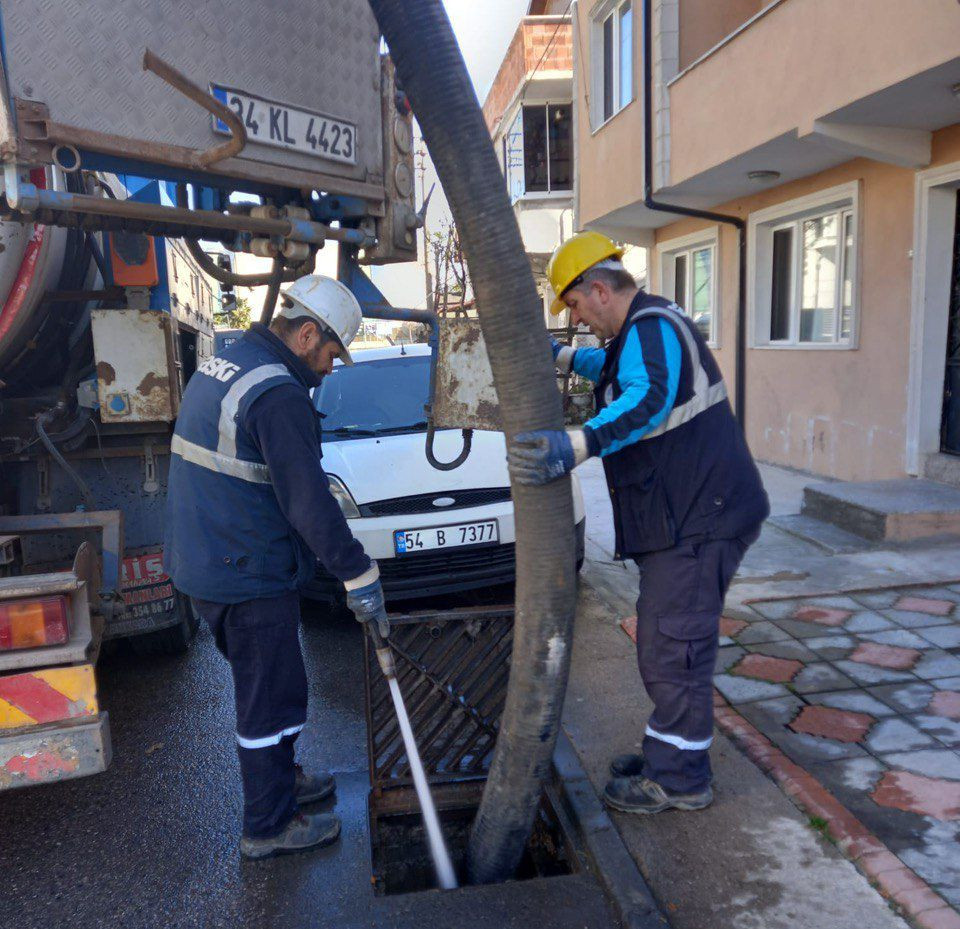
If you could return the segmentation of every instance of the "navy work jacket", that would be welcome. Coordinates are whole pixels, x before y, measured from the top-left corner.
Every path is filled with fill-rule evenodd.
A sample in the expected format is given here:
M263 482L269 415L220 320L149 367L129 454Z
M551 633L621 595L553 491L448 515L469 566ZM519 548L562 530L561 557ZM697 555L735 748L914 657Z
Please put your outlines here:
M636 422L620 429L634 431L617 443L604 435L609 426L585 429L591 452L602 455L614 515L617 558L635 557L688 542L742 537L756 530L770 512L767 497L743 433L730 408L720 370L696 324L671 301L639 291L619 334L607 345L594 396L600 412L623 394L620 363L631 332L636 331L647 354L663 353L660 329L664 322L673 330L679 343L679 375L671 389L676 391L671 409L662 411L655 428L646 429ZM648 395L666 396L668 386L652 377ZM650 368L667 377L667 367Z
M164 564L177 589L192 597L224 604L280 596L298 590L316 571L316 555L341 581L357 577L370 568L370 560L353 538L320 465L320 420L310 402L309 393L321 380L271 332L258 324L245 336L199 366L185 391L172 442L165 527ZM299 448L304 461L288 462L292 447ZM271 456L284 474L272 474L267 462ZM277 448L263 448L263 435Z

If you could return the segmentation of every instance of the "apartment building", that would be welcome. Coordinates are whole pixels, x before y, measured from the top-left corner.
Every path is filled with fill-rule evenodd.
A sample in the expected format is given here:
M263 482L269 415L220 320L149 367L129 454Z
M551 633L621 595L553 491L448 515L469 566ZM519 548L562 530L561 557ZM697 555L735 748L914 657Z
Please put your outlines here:
M573 153L573 58L571 21L566 0L534 0L521 20L482 108L498 155L523 238L541 293L545 293L545 265L556 246L573 233L574 158Z
M674 298L692 314L714 348L732 391L740 386L748 439L757 458L849 481L922 475L960 483L960 233L957 216L960 179L960 3L950 0L582 0L573 6L575 113L578 170L575 226L599 229L650 251L650 289ZM686 217L654 208L658 202L722 214L715 218ZM746 239L742 308L740 234ZM645 125L645 97L649 97L650 125Z

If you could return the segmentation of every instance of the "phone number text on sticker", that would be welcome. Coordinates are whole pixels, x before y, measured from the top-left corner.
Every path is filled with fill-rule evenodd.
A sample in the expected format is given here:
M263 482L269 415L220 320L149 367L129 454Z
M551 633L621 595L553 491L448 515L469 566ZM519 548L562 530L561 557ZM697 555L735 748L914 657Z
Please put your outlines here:
M262 98L237 90L211 84L211 94L236 113L245 126L249 141L284 149L300 152L316 157L353 165L357 163L357 126L345 121ZM230 130L224 122L213 116L214 132L230 135Z

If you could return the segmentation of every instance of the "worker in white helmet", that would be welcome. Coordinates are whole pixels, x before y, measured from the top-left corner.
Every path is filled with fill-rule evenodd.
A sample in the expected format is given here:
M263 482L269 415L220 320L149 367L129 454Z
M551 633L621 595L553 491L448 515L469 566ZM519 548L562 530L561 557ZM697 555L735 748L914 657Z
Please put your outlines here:
M244 791L244 815L240 851L245 858L262 858L332 843L339 836L340 822L331 812L304 816L299 807L332 796L336 785L330 774L307 774L294 762L294 742L306 722L307 682L298 636L300 613L298 589L314 575L316 559L345 585L347 601L360 622L377 622L383 635L389 632L378 568L351 533L321 465L320 422L309 395L338 360L352 365L349 348L361 325L361 309L355 297L340 281L312 274L297 280L281 297L279 312L269 327L255 323L245 336L199 366L185 391L172 443L165 530L164 564L177 589L191 598L195 610L210 626L217 646L230 663L234 680L237 718L236 738Z

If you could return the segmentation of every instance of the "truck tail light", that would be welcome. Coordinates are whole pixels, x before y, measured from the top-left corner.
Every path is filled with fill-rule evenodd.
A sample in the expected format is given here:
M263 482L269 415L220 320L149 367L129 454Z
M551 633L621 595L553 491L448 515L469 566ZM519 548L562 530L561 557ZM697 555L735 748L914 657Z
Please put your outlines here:
M67 597L60 596L0 602L0 651L63 644L69 639Z

